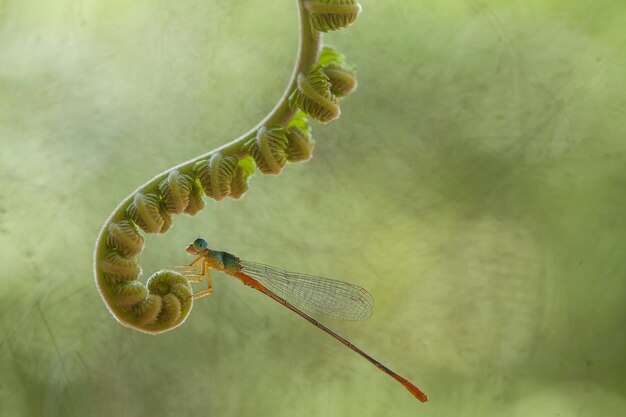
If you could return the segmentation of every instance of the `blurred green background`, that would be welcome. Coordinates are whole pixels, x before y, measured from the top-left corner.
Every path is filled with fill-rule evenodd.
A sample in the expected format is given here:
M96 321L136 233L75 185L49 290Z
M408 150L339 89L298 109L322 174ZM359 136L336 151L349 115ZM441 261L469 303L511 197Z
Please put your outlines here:
M446 1L363 0L364 12L352 28L326 36L359 70L359 90L342 104L343 117L327 126L314 125L317 150L310 163L289 166L280 177L256 175L244 200L209 203L195 218L178 217L167 236L150 236L141 259L145 277L166 266L188 261L183 247L201 233L214 248L287 269L339 278L367 287L377 300L374 314L367 322L328 322L331 327L424 389L432 400L425 406L361 358L293 314L227 276L215 274L215 294L197 303L184 326L155 338L120 326L108 313L94 286L91 255L99 229L119 201L158 172L218 146L253 127L273 106L288 81L297 48L297 16L294 1L142 0L0 0L0 416L9 416L593 416L623 416L626 411L626 82L626 2L615 0Z

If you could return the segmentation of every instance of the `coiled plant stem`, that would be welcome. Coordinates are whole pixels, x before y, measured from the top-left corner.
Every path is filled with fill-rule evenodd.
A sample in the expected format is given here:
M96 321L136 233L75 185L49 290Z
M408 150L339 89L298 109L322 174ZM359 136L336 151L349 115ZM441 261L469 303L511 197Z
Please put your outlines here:
M156 190L159 183L172 171L177 170L184 174L190 174L195 164L204 159L208 159L212 154L220 153L226 156L236 155L242 152L243 145L249 140L255 137L259 129L267 125L285 125L294 117L298 110L297 108L291 109L289 103L289 97L296 87L298 74L305 71L317 61L321 47L322 39L322 33L313 30L309 22L309 13L304 6L305 0L296 0L299 12L299 43L297 60L291 75L288 86L279 101L269 114L251 130L228 143L206 153L175 166L157 175L146 183L139 187L136 191L150 192ZM134 192L119 204L106 222L105 225L120 218L132 200ZM101 242L103 237L101 233L98 239L98 248L102 247Z
M175 328L184 322L192 307L191 287L184 277L172 271L159 271L148 279L147 288L138 280L141 270L136 259L143 249L143 239L140 229L147 233L165 233L172 225L171 215L185 213L194 216L204 205L202 193L218 201L226 197L239 198L247 189L247 180L257 166L262 173L279 174L287 161L294 162L308 160L314 144L304 114L325 123L339 116L338 100L331 90L333 86L321 65L322 32L339 29L352 23L361 9L356 0L296 0L299 13L299 44L297 58L288 86L276 106L257 126L238 138L218 148L166 170L138 188L120 203L106 221L97 239L94 255L94 273L97 287L108 309L121 324L149 334L156 334ZM326 5L318 6L318 3L341 2L341 13L330 13ZM346 12L345 2L355 3L353 7ZM326 109L330 105L333 111Z

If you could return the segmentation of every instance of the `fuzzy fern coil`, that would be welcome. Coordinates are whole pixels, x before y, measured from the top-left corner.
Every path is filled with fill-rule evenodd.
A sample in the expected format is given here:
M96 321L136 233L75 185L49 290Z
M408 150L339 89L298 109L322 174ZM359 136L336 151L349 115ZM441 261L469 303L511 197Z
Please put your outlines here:
M204 196L217 201L227 198L239 199L247 192L250 178L257 169L264 174L279 175L288 162L302 162L311 158L315 143L311 135L309 118L326 123L340 116L339 100L356 89L356 72L337 51L329 47L322 48L322 32L340 29L353 23L362 8L355 0L297 0L300 14L300 42L297 62L289 84L283 96L273 111L249 132L222 147L172 168L149 181L122 201L104 224L97 240L94 256L94 271L97 288L108 309L121 324L149 334L158 334L175 328L183 323L192 309L192 289L186 278L175 272L164 269L152 275L145 286L139 279L142 270L137 259L144 247L143 233L164 234L173 226L173 216L181 214L194 215L205 207Z

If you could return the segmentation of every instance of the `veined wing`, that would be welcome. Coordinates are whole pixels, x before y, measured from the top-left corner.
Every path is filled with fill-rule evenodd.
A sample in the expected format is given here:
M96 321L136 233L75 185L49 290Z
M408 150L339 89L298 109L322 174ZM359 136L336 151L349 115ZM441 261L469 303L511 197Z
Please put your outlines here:
M344 282L312 275L289 272L263 264L241 260L242 272L257 280L267 288L293 305L313 314L319 314L331 319L344 320L366 320L371 314L374 302L373 298L369 292L361 287Z

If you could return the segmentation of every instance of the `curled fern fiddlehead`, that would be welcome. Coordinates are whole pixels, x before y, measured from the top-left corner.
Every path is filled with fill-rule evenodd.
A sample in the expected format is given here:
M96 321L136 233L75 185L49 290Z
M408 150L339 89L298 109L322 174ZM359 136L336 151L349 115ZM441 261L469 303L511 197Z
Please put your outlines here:
M144 240L134 224L126 219L119 222L113 222L108 224L108 232L107 245L113 249L116 250L124 256L130 258L136 256L143 251L144 244Z
M186 209L189 204L192 187L194 182L192 177L181 173L176 170L172 170L164 180L159 185L159 191L163 197L165 211L169 214L180 214Z
M206 161L199 162L196 167L196 173L207 196L219 201L223 199L231 193L231 185L237 164L237 160L233 157L225 156L218 152L214 154Z
M155 193L144 194L140 190L134 194L132 203L128 206L127 213L130 219L142 229L145 233L160 233L162 229L167 232L169 221L165 219L170 216L160 206L159 196Z
M251 143L249 151L260 171L265 174L272 174L276 175L280 174L287 160L286 151L288 141L283 128L268 129L263 127L259 129L255 138Z
M120 203L105 223L97 239L94 257L94 271L97 287L108 309L121 324L149 334L157 334L175 328L184 322L192 308L192 290L186 278L175 272L164 270L151 275L146 286L139 280L141 270L137 258L144 248L144 240L140 232L164 234L173 224L173 216L183 213L194 216L204 207L203 194L217 201L228 197L240 199L248 189L249 179L257 167L262 173L279 174L287 162L305 161L311 158L314 142L304 113L324 124L340 116L337 98L357 86L355 81L349 89L349 78L355 76L342 59L320 58L322 32L339 29L353 23L361 8L355 0L298 0L300 16L300 42L297 61L289 85L276 107L252 130L220 148L197 157L160 174L139 188Z
M326 46L322 49L318 63L322 68L322 70L329 80L331 93L338 97L342 98L347 96L353 92L357 87L356 70L347 63L344 56L330 46Z
M354 22L360 12L361 8L359 4L356 0L308 0L304 3L311 14L311 21L314 28L319 31L324 32L341 29L346 27Z
M309 69L306 74L302 73L298 75L298 87L290 98L291 104L298 107L306 114L322 123L327 123L339 117L341 112L337 98L331 91L331 85L328 77L323 71L323 67L316 65Z
M236 199L240 199L248 189L248 180L254 172L254 160L250 157L246 157L239 161L232 180L231 185L231 192L230 197Z
M137 262L136 258L128 258L123 256L118 253L111 251L106 254L101 263L101 268L108 281L116 284L122 282L134 280L141 272L141 269Z
M288 125L286 135L288 141L287 148L287 158L289 162L303 162L309 160L312 156L315 142L311 134L311 129L303 113L299 113Z
M203 209L205 204L202 198L203 192L198 180L192 180L188 204L184 210L184 213L193 216Z

